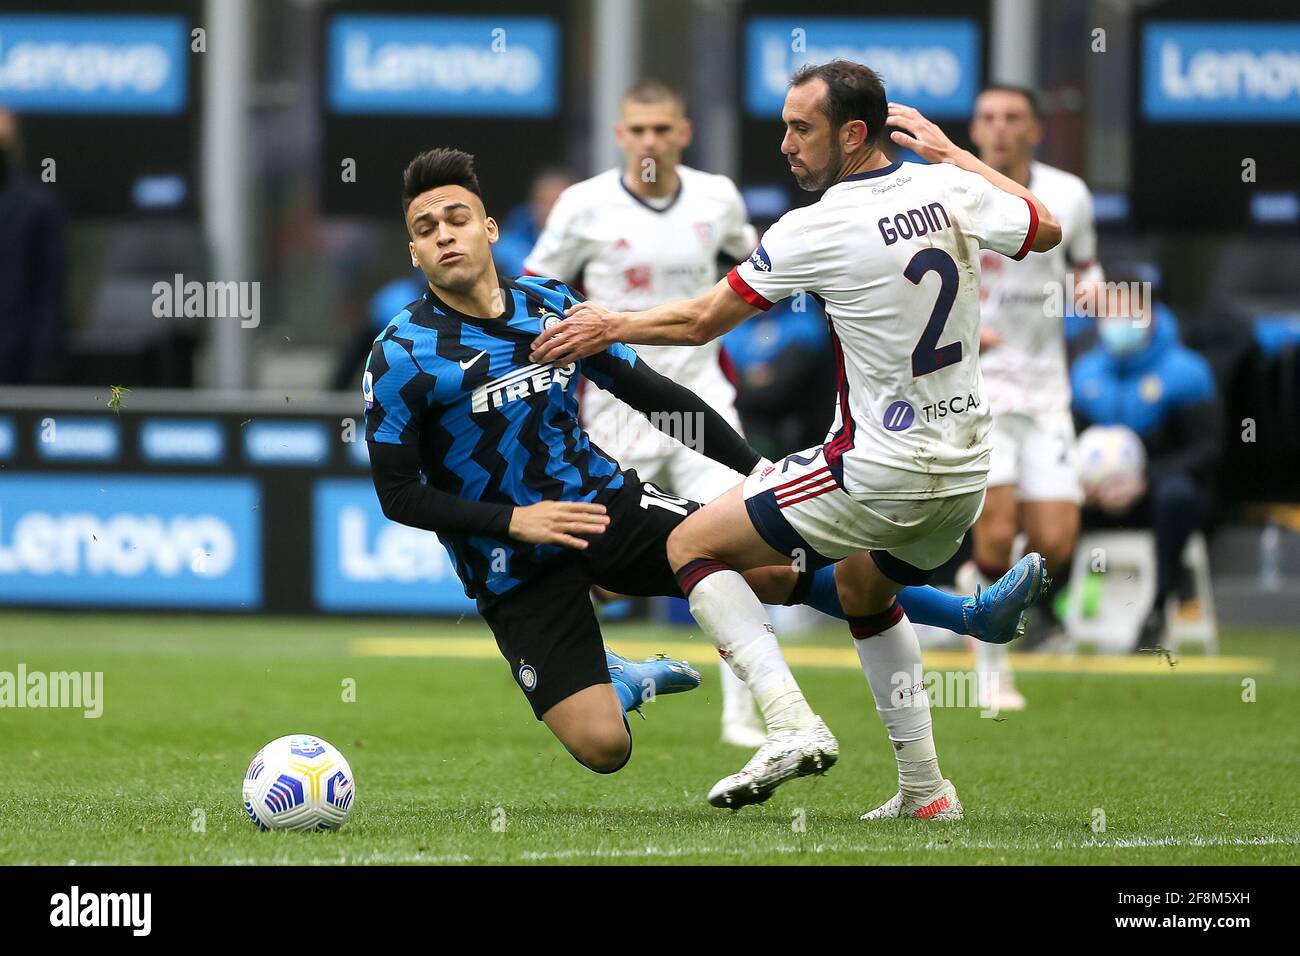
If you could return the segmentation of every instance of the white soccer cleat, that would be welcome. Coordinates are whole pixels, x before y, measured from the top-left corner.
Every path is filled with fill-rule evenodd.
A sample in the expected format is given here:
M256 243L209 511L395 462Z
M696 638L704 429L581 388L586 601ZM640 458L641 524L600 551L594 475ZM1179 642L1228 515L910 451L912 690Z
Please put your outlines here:
M737 723L730 723L723 726L720 739L722 743L729 745L752 750L760 747L766 742L767 738L763 730L756 726Z
M1015 686L1009 668L999 671L986 671L977 673L978 690L978 702L981 709L995 713L1004 711L1009 712L1023 711L1027 704L1026 698Z
M860 816L860 821L871 821L909 817L922 820L951 821L963 819L964 811L955 789L950 780L944 779L939 787L924 799L905 798L901 790L883 805L874 810Z
M1023 711L1027 704L1025 697L1014 687L1001 688L996 695L997 711Z
M755 718L742 718L724 719L722 724L721 741L725 744L755 750L767 742L767 736L760 722Z
M709 792L708 801L712 806L737 810L746 805L761 803L768 799L779 785L793 778L824 773L834 765L838 758L838 742L821 718L817 717L812 725L805 729L784 731L770 736L740 771L719 781Z

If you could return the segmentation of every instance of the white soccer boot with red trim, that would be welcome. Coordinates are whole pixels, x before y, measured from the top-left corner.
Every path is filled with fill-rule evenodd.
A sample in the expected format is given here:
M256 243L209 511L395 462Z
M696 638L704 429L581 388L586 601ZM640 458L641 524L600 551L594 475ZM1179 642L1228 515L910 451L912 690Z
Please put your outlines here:
M892 798L880 807L861 816L860 821L870 821L908 817L922 820L951 821L962 819L964 814L963 807L951 782L945 778L939 787L923 799L905 798L901 790Z

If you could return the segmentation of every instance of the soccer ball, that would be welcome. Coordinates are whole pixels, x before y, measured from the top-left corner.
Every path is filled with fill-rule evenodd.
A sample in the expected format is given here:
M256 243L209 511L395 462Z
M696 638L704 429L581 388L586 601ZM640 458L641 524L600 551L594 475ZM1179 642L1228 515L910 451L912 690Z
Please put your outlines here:
M1079 476L1086 497L1113 511L1122 511L1141 494L1145 486L1146 452L1141 440L1131 429L1122 425L1090 426L1079 437L1077 445Z
M261 829L314 830L338 829L346 821L355 796L354 778L348 762L336 748L321 738L304 734L293 734L273 740L256 754L249 765L243 781L242 793L244 807L252 823Z

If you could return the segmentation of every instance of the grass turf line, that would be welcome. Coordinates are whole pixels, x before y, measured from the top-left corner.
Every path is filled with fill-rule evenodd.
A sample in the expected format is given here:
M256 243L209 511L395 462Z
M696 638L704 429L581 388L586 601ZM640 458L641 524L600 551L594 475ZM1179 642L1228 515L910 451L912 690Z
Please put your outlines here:
M856 821L895 790L892 757L861 674L845 669L797 669L810 700L841 737L842 761L828 776L789 783L766 804L737 814L708 807L703 798L713 781L739 767L748 754L718 743L717 678L710 663L702 689L649 704L645 722L633 718L637 750L625 771L607 778L582 770L534 719L501 660L361 657L349 653L356 637L489 637L480 621L445 622L0 613L0 671L103 670L105 715L90 721L76 711L0 709L0 764L12 770L0 799L0 863L783 863L930 863L1167 864L1300 863L1300 810L1291 799L1300 764L1292 728L1300 699L1300 648L1293 633L1240 632L1223 635L1223 653L1270 658L1275 668L1266 674L1147 676L1027 673L1018 678L1031 709L993 721L968 708L935 709L936 736L945 773L958 785L969 819L946 826L905 821L867 826ZM263 742L299 730L319 734L342 748L358 777L357 803L344 830L325 834L258 833L243 816L238 789L247 762ZM607 628L608 641L682 641L686 632L631 624ZM845 638L834 628L798 645L841 647ZM1256 703L1243 703L1243 677L1257 680ZM356 680L356 703L342 701L343 679ZM1090 828L1096 807L1106 813L1105 833ZM711 650L697 637L699 663L710 662ZM206 832L194 832L196 808L206 816Z

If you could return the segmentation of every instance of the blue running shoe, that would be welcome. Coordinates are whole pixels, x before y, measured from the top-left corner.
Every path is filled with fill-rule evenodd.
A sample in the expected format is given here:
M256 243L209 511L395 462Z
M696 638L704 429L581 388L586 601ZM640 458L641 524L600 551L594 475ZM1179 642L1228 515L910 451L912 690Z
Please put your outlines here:
M1050 582L1043 557L1038 552L1031 552L1023 557L997 581L964 602L963 613L968 633L985 643L1006 644L1023 635L1025 629L1024 612L1036 602L1046 591Z
M606 658L611 680L617 685L621 685L620 698L631 703L624 706L640 712L640 704L652 700L658 695L685 692L699 687L701 683L701 674L684 661L675 661L661 654L640 662L629 660L606 648Z

